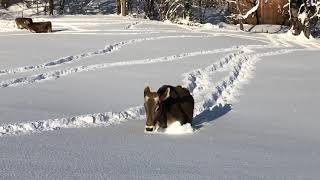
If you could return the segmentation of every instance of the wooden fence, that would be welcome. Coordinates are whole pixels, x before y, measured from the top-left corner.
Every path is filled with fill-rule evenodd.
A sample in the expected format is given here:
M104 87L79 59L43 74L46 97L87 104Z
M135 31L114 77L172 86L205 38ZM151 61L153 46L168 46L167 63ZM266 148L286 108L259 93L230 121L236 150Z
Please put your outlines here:
M288 3L288 0L260 0L258 10L250 15L245 21L245 23L252 24L271 24L288 25L289 14L288 11L288 6L285 5ZM230 3L229 5L229 9L232 14L239 14L239 9L242 15L243 15L247 12L253 7L255 6L255 4L256 0L238 0L239 4L238 3L239 8L236 7L238 6L234 3ZM238 1L233 1L236 2Z

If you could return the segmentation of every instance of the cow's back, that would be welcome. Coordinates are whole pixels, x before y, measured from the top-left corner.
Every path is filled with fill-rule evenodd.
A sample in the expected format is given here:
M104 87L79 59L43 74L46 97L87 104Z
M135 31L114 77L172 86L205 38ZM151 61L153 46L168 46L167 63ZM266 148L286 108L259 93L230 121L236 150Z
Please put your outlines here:
M166 100L162 102L164 107L163 110L164 115L166 123L165 124L169 125L175 121L180 121L182 125L188 123L192 124L194 107L194 100L189 91L189 90L180 86L172 87L174 86L165 85L160 88L159 89L157 93L159 94L160 98L164 95L167 89L170 88L170 97L166 99Z
M29 25L28 24L28 29L32 32L39 33L43 33L52 32L52 24L49 20L48 22L36 22Z
M179 97L178 103L181 109L185 115L183 116L186 116L183 121L182 124L188 123L192 124L193 115L194 111L194 99L190 93L189 90L180 86L178 86L174 87L174 89L177 93Z

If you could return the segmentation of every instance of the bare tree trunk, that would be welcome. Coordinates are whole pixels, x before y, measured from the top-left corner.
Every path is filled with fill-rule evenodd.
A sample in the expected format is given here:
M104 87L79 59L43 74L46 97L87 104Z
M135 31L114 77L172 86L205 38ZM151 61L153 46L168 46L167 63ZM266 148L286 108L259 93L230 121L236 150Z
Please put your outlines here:
M60 4L59 2L60 6L59 13L60 15L64 14L65 0L60 0Z
M190 0L186 0L188 1L185 1L184 7L185 9L184 14L184 18L189 17L191 19L192 18L191 15L192 17L191 8L191 4L192 4Z
M149 13L150 11L150 16L153 20L155 18L154 15L155 17L154 6L154 0L150 0Z
M146 0L145 9L146 14L149 18L153 19L155 14L154 9L154 0Z
M259 15L257 10L255 13L257 24L257 25L260 24L260 20Z
M36 5L37 13L35 14L39 15L39 11L38 0L36 1Z
M121 14L122 16L126 16L127 15L126 8L126 0L121 0Z
M54 0L49 0L49 15L53 15L54 5Z
M161 0L160 3L160 20L162 21L166 19L166 13L168 10L168 5L169 4L165 3L165 0Z
M150 18L152 15L151 16L152 13L151 11L152 7L151 9L152 4L151 6L152 3L151 0L145 0L144 8L146 16Z
M311 34L310 27L310 19L308 16L305 20L303 28L304 35L309 39Z
M241 18L239 19L240 29L242 31L244 31L243 18Z
M120 15L121 13L121 0L116 0L116 9L117 7L116 12L117 10L117 15Z
M45 4L44 9L44 15L47 15L47 4Z
M132 8L133 4L133 0L127 0L127 11L131 13L132 15L133 10L133 6Z
M202 4L202 0L198 0L198 6L199 12L198 10L199 16L199 20L201 24L202 19L201 21L202 17L202 9L201 11Z
M8 5L9 1L8 3L9 0L0 0L0 3L3 8L8 8L9 4Z
M293 35L300 35L303 30L303 25L299 19L297 18L292 18L293 20L293 24L292 22L293 26Z

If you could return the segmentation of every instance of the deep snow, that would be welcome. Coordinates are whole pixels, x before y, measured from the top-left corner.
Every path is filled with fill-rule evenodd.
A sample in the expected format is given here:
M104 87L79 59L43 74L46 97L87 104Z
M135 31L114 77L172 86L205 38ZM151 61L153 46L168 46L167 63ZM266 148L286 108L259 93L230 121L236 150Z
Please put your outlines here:
M317 120L317 109L320 98L317 80L319 68L319 41L315 39L307 40L287 34L263 34L245 33L219 28L195 27L113 16L68 16L50 19L53 23L55 32L50 34L32 34L24 30L16 30L9 25L11 21L1 20L0 27L6 27L0 34L1 41L0 52L0 136L1 142L0 169L1 179L87 179L91 178L106 179L317 179L318 173L320 149L318 134L320 124ZM163 84L180 84L189 88L196 101L194 131L187 126L174 128L162 133L144 133L143 87L149 84L154 91ZM177 129L186 134L178 136L168 134L177 133Z

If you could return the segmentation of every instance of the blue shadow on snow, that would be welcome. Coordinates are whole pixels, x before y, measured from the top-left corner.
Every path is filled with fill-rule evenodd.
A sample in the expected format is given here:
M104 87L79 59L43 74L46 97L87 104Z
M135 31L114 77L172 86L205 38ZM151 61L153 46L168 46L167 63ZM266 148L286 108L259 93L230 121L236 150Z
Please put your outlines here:
M206 123L214 121L222 116L223 116L232 110L232 108L231 104L227 104L223 105L220 104L216 106L211 110L206 110L198 115L193 119L193 126L195 129L199 129L203 127L204 125L204 123Z

